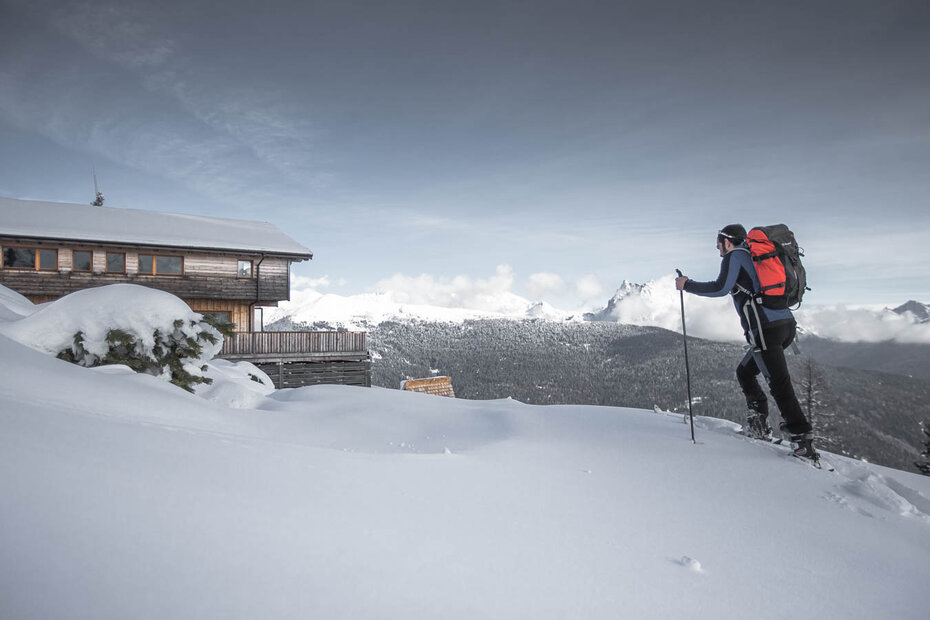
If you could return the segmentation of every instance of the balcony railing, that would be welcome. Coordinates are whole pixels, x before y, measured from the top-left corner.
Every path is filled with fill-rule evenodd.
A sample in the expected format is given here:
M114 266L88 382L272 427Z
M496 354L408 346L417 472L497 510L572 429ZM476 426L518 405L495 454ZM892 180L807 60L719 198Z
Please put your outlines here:
M220 356L230 358L302 357L306 356L323 357L339 357L343 355L367 355L367 332L282 332L272 331L270 332L242 332L226 339Z

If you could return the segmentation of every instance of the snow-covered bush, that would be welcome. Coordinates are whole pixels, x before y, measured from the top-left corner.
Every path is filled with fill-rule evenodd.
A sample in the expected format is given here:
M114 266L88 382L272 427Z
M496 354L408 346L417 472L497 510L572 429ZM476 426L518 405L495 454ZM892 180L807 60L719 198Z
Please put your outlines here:
M189 391L196 385L212 381L205 375L207 362L222 349L222 330L228 334L231 326L217 323L193 311L180 299L169 293L131 284L115 284L108 286L78 291L41 307L32 315L5 325L2 332L23 344L84 366L91 367L110 364L123 364L137 371L161 377Z
M148 347L136 335L119 328L109 330L104 338L107 348L103 355L92 353L85 347L84 332L77 332L74 336L72 345L58 352L58 358L88 367L115 364L123 364L138 372L156 375L170 374L170 381L191 392L195 384L213 382L199 373L206 372L206 365L198 366L189 362L202 356L204 344L216 344L218 340L214 330L204 321L176 319L167 333L155 328L153 335L154 346Z

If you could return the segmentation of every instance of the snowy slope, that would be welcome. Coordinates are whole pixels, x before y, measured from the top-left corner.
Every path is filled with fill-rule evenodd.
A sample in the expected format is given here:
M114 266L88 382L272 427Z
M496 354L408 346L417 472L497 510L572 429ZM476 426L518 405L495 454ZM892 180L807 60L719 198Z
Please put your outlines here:
M679 415L603 407L537 407L511 401L463 401L381 389L323 386L258 394L236 409L122 368L90 369L73 366L0 335L0 618L782 618L802 610L807 617L924 619L930 600L930 479L827 455L837 472L818 471L786 455L785 448L744 440L731 423L699 417L696 446ZM214 389L236 391L242 380L217 374Z

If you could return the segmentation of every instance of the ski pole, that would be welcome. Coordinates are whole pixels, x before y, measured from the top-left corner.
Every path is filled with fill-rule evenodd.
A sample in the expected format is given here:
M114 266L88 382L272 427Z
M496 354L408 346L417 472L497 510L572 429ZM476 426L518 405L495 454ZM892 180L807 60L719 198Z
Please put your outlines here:
M689 359L688 354L684 304L683 290L680 290L681 315L685 358L687 386L687 390L692 443L696 443L695 436L693 416L691 388ZM678 276L683 277L682 271L676 269Z

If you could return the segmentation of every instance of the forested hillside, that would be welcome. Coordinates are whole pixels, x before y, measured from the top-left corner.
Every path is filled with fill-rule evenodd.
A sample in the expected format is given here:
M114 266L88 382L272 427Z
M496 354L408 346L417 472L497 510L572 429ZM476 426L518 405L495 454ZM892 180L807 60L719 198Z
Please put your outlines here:
M826 364L886 372L930 379L930 345L918 343L882 342L842 342L806 335L803 339L803 348L805 353Z
M370 329L374 385L397 388L402 380L439 374L451 376L457 397L472 399L512 398L532 404L599 404L687 412L687 391L681 334L661 329L598 322L562 323L540 320L485 320L460 323L386 322ZM898 468L912 470L920 450L921 433L919 421L930 418L930 383L927 379L823 365L805 357L788 357L802 405L811 391L816 424L832 450ZM698 339L688 339L695 414L742 421L746 407L733 373L743 351L741 346ZM322 327L281 323L271 327L286 329ZM809 391L804 381L809 374L815 379Z

